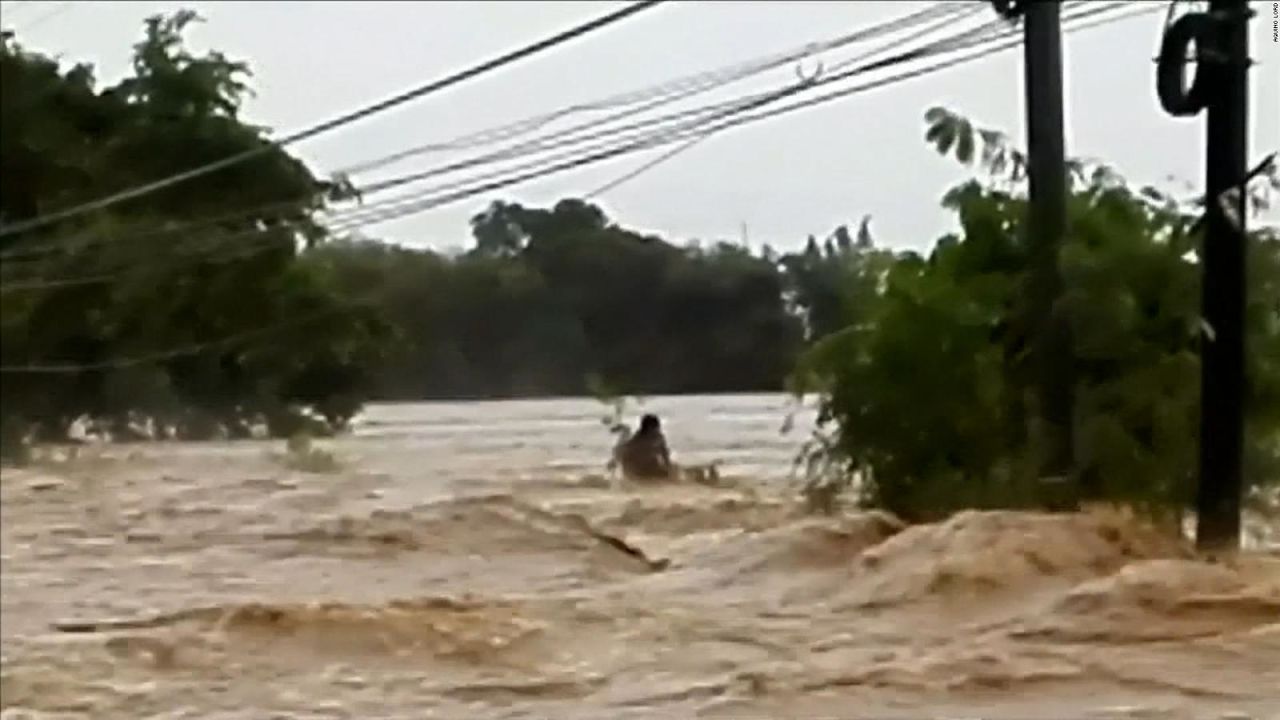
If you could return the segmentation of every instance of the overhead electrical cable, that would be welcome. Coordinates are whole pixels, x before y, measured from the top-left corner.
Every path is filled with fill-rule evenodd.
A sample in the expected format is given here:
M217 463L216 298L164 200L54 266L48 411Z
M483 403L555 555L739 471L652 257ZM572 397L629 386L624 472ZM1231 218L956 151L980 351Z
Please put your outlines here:
M380 214L361 216L350 225L339 223L333 229L338 232L347 231L352 227L369 225L452 203L479 194L559 173L621 155L688 139L704 133L715 133L745 124L752 123L833 101L859 93L944 70L1020 46L1023 41L1019 38L955 58L793 103L779 108L726 120L709 128L678 130L662 137L631 142L618 147L522 173L437 197L409 198L393 201L378 209ZM1113 17L1064 29L1068 33L1151 13L1151 7L1143 7ZM1132 4L1123 1L1111 4L1111 8ZM808 88L796 87L791 89L791 95ZM1075 19L1089 16L1081 13Z
M561 153L558 157L570 160L582 152L603 151L611 157L616 150L628 151L644 147L654 147L666 143L657 141L684 137L677 134L703 127L715 132L717 121L791 96L819 86L830 84L932 55L952 52L989 41L987 35L993 27L1004 26L1004 20L989 23L964 33L929 43L919 47L855 67L833 75L808 79L776 90L753 94L698 110L704 117L697 117L661 130L636 133L624 138L621 148L600 144L570 153ZM489 154L425 171L413 173L377 183L364 189L371 191L380 191L489 162L494 154ZM397 204L421 196L420 191L341 213L342 220L373 216ZM475 178L453 182L431 189L436 191L453 189L468 182L490 179L513 170L507 169ZM531 170L542 164L559 162L557 157L527 163L514 170ZM892 43L853 59L865 59L897 45ZM602 135L598 134L574 138L573 144ZM676 113L660 119L675 119L686 113ZM634 126L625 126L614 130L629 129ZM1006 30L1007 35L1017 34Z
M666 151L656 158L647 161L617 178L587 193L586 198L592 199L601 195L692 149L711 137L710 133L695 137L672 149ZM975 6L966 9L952 17L945 17L920 31L920 35L927 35L958 20L978 12L985 12L986 8ZM866 58L868 54L861 54L831 66L823 72L837 71ZM901 41L877 48L876 52L886 50L900 44Z
M547 167L532 167L520 174L491 179L484 177L471 179L482 183L439 194L456 187L459 183L431 189L436 195L417 194L392 200L372 212L345 216L332 228L332 232L344 232L442 206L486 192L561 172L625 154L682 140L699 139L729 128L765 119L934 72L978 59L1020 45L1020 39L921 68L763 112L730 119L710 128L678 129L667 134L638 140L582 157L571 158ZM1068 33L1105 23L1114 22L1124 18L1118 16L1098 22L1065 28ZM807 88L794 85L777 94L792 94ZM951 43L950 50L969 46ZM1126 13L1125 17L1143 14L1147 11ZM1127 4L1118 1L1110 7ZM1067 19L1080 19L1084 14Z
M20 31L24 33L30 32L72 9L75 7L75 3L70 1L66 1L58 4L58 6L35 18Z
M548 113L489 128L444 142L426 144L342 168L336 172L345 175L352 175L383 167L407 158L427 153L463 149L500 141L537 130L557 120L573 114L621 107L628 108L642 102L655 101L654 107L704 92L784 66L806 58L885 34L908 28L914 24L934 17L959 14L971 9L949 4L941 4L826 41L814 42L780 53L703 72L597 100L573 105Z
M495 179L504 187L555 168L541 167L536 163L516 169L533 171L521 175L514 181L509 177L502 177L501 173L488 175L452 183L430 189L427 193L416 193L387 201L374 206L356 209L334 219L338 222L332 229L339 232L373 221L379 222L397 217L405 213L403 209L408 206L416 207L422 204L427 194L456 189L471 183ZM696 133L673 134L672 130L663 134L652 134L633 139L621 147L601 148L606 158L629 152L655 147L689 137L701 137ZM955 42L956 38L949 38L941 43L931 43L929 47L954 50L975 44L974 39L960 45ZM791 86L774 95L786 96L808 88L801 86ZM490 188L492 184L484 184L478 189L464 190L463 198ZM261 230L248 230L240 234L244 235L261 235ZM237 250L227 255L233 258L243 255ZM701 132L716 132L724 127L714 127ZM581 164L576 158L568 158L575 167ZM690 127L674 128L675 131L697 129ZM1086 16L1081 14L1068 18L1069 21ZM1122 2L1115 2L1108 7L1114 7L1126 4ZM911 78L922 73L914 72L905 74ZM755 105L761 104L757 99L747 98ZM829 78L824 82L832 82L841 78ZM739 120L728 124L734 126L743 122ZM962 38L975 33L971 32L958 37ZM865 88L860 86L851 90L858 91ZM262 251L268 251L272 247L264 247ZM198 262L205 262L204 258L198 258ZM871 65L858 70L863 72ZM452 198L457 193L451 193L448 197ZM220 238L220 240L232 239L233 237ZM1096 10L1086 14L1098 14ZM434 206L429 202L424 207ZM596 158L600 153L588 157ZM874 83L877 88L882 83ZM894 77L885 80L894 81ZM950 66L949 62L942 66ZM31 284L38 287L39 283Z
M165 351L91 364L55 364L20 366L0 366L0 373L11 374L70 373L128 367L156 362L224 347L233 347L249 340L305 325L331 315L337 311L329 309L260 328L230 335L217 340L187 345ZM976 60L1021 45L1021 38L918 69L833 92L762 113L743 117L723 124L721 129L770 118L845 97L850 95ZM1068 33L1115 22L1152 12L1151 8L1142 8L1122 15L1063 29ZM368 303L377 297L373 293L365 297L344 303L344 307ZM436 199L436 206L455 201L460 195ZM578 165L599 160L584 157ZM478 188L473 192L487 192L491 187ZM522 180L516 179L506 184L513 184Z
M696 86L675 95L660 96L640 108L630 108L494 152L428 171L360 187L362 195L368 195L415 181L560 146L562 142L579 142L603 137L621 130L640 128L657 121L732 109L740 100L686 110L664 117L636 122L619 128L611 128L573 138L574 133L602 126L776 68L815 53L825 52L882 35L910 29L913 25L934 18L971 14L976 8L944 3L828 40L811 43L784 53L691 77L719 77L709 85ZM303 200L278 202L244 211L231 212L218 216L168 225L145 233L179 232L205 224L217 224L266 212L298 210L304 203L314 201L311 196ZM542 117L531 118L430 146L438 148L460 148L478 144L481 136L500 137L504 128L533 127L542 122ZM55 245L66 245L84 237L70 238L53 238L41 247L16 248L0 252L0 260L36 257L56 250ZM643 98L658 88L689 85L689 77L575 107L605 107L628 98ZM338 173L345 176L357 169L375 168L413 154L421 154L428 145L415 148L344 169ZM745 68L733 74L734 68Z
M106 208L127 200L149 194L245 161L350 124L511 64L613 24L660 5L664 0L639 0L628 6L448 76L291 134L282 139L149 183L93 201L27 220L0 227L0 238L38 228L85 213Z
M944 22L951 22L950 16L971 14L980 8L960 8L958 13L953 5L950 12L937 12L938 8L919 12L824 42L810 43L804 47L810 51L814 48L825 50L881 34L910 29L912 25L920 21L941 15ZM229 262L279 248L278 238L270 236L263 237L259 228L243 231L240 235L248 235L251 246L235 248L222 254L221 260L213 260L191 252L190 242L183 244L183 264L202 264L212 262ZM0 283L0 293L18 292L108 282L132 273L125 272L113 273L100 272L95 274L64 278ZM709 107L720 115L742 106L742 99ZM190 228L194 223L178 223L159 232L168 233ZM766 95L747 96L749 102L758 105ZM872 52L859 55L855 59L871 56L885 48L881 47ZM513 148L502 153L503 157L519 155ZM217 245L225 245L229 237L225 236L216 239ZM241 219L233 214L214 219L219 220ZM9 251L0 255L10 261L15 251ZM583 140L604 135L609 133L598 133L578 139ZM790 58L802 55L798 50L785 55ZM381 188L364 188L365 193L378 192ZM642 127L645 123L637 123L627 127ZM358 208L354 212L364 212L365 208ZM355 218L343 217L348 223ZM388 183L388 188L401 183ZM464 167L479 163L467 162ZM611 132L626 128L614 128ZM135 238L143 235L134 233ZM475 182L474 177L467 182Z
M689 118L689 122L707 122L755 102L767 102L778 91L765 91L713 104L673 112L669 114L574 137L571 133L596 125L577 126L552 135L527 141L510 147L429 169L374 182L360 186L361 191L369 194L474 167L516 157L538 151L557 148L613 135L623 131L645 128L657 122L681 120ZM826 76L825 71L816 79L819 84L877 69L882 66L875 66L857 69L846 75ZM878 48L874 52L861 54L850 60L860 61L885 49ZM887 59L885 66L910 59L899 57ZM929 52L936 48L920 48L921 53ZM967 10L976 10L981 8L961 8L961 15ZM946 22L953 22L955 18L947 18Z

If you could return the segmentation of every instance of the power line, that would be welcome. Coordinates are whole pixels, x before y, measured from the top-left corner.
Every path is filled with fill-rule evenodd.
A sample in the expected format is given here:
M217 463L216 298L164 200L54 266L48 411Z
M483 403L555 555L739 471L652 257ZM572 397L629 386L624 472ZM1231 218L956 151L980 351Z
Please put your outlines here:
M187 233L196 228L215 226L236 221L257 220L261 223L266 223L258 216L274 211L290 211L299 212L307 210L303 204L316 202L316 194L299 201L279 201L255 207L189 221L166 222L161 226L131 233L130 238L145 238ZM99 230L77 235L48 238L46 242L32 247L24 246L0 252L0 261L8 262L37 259L54 253L59 250L85 249L114 240L115 236Z
M60 364L17 366L0 366L0 374L62 374L119 368L154 363L181 356L195 354L216 348L231 346L273 332L298 327L324 318L338 310L331 309L309 315L245 332L233 334L216 341L186 345L150 354L133 356L121 361L103 361L91 364ZM459 200L496 187L502 187L524 181L528 177L516 177L478 188L473 188L433 201L436 206ZM574 161L570 168L600 160L600 154ZM373 300L371 296L364 299L347 301L344 305L363 305ZM627 151L629 146L624 146L609 152L612 156ZM398 216L405 213L401 208L392 211ZM560 172L568 168L563 165L552 172ZM374 221L390 219L392 214ZM422 208L411 208L410 211L418 211Z
M584 158L578 156L547 167L545 160L518 169L530 170L513 177L492 174L433 188L425 193L419 192L369 208L355 210L339 218L331 232L344 232L446 205L486 192L554 174L632 152L644 150L683 140L687 143L622 179L629 179L717 132L733 127L816 105L933 72L987 56L1020 44L1020 39L964 56L875 81L754 115L729 119L713 128L677 128L643 137L620 146L607 147ZM55 281L20 284L0 290L32 290L43 287L58 287L64 284L88 284L111 281L124 275L115 274ZM968 43L956 44L956 37L924 46L954 51L996 39L980 37L982 28L976 32L963 33L958 37L975 36ZM214 259L197 258L196 263L222 263L269 251L274 247L251 248L234 251ZM1112 9L1125 3L1114 3L1073 15L1068 22ZM805 90L805 85L787 87L772 95L774 100ZM827 79L832 82L883 64L884 60ZM1069 32L1123 19L1118 16L1069 28ZM258 228L240 233L243 237L261 233ZM464 188L466 183L481 182L492 178L492 182ZM740 110L750 110L763 103L753 99L753 104ZM222 242L234 240L237 236L218 238ZM258 240L277 241L278 237L265 237ZM1010 31L1005 34L1020 36L1018 32ZM459 188L442 196L438 193ZM1145 10L1125 15L1144 14Z
M430 143L390 154L384 157L343 168L336 172L346 175L359 173L385 166L403 159L430 152L461 149L503 140L539 129L559 119L575 113L629 106L652 99L660 101L655 106L720 87L736 81L792 63L800 59L903 28L932 16L953 14L966 9L944 4L918 11L896 19L826 41L808 43L803 46L761 58L687 76L648 87L569 107L469 134L443 143Z
M106 208L123 201L151 193L194 178L258 157L275 149L291 145L449 87L549 49L660 5L665 0L639 0L626 7L446 77L292 134L284 138L163 179L111 195L101 199L0 228L0 237L30 230L85 213Z
M715 133L727 128L780 114L949 67L1017 45L1016 42L953 61L949 61L834 93L765 113L729 121L707 129L699 129L703 121L640 136L621 145L596 146L593 153L585 157L552 158L516 167L515 171L527 171L513 177L508 170L447 184L347 212L337 217L331 231L340 232L430 209L492 190L618 156L692 138L685 146L628 175L627 180ZM803 91L814 85L831 83L873 70L931 54L958 50L995 39L982 37L985 27L980 28L883 60L853 69L817 82L794 85L762 95L749 96L736 104L732 112L721 113L718 118L727 118ZM121 276L105 275L11 286L2 290L30 289L99 282ZM1069 18L1074 20L1107 11L1126 3L1114 2L1106 6L1098 6ZM225 255L228 260L271 250L268 246L260 251L234 252ZM243 231L239 236L261 234L259 229ZM461 188L441 198L430 195ZM1004 35L1021 35L1015 31L1008 31ZM473 183L493 180L477 187ZM221 237L224 242L238 236ZM1117 16L1105 22L1122 19ZM196 262L208 262L198 257ZM878 49L889 49L893 44Z
M285 240L290 241L288 248L292 251L297 245L292 238L268 234L260 230L250 230L214 239L219 243L210 243L209 249L215 251L207 254L191 253L185 247L179 262L163 265L163 269L173 272L192 266L219 265L247 259L270 252L285 249ZM113 272L62 278L0 283L0 295L19 292L26 292L71 287L105 284L117 281L131 274L116 265ZM247 242L238 245L229 252L225 252L227 242L246 238Z
M61 15L73 8L76 3L68 1L59 4L59 6L33 19L21 32L30 32L36 28Z
M338 312L333 308L261 328L234 334L215 341L187 345L166 351L91 364L61 364L18 366L0 366L0 374L59 374L128 367L199 353L214 348L234 345L256 337L308 324ZM851 95L977 60L1021 45L1020 38L956 58L798 102L776 109L727 121L709 132L716 132L736 126L774 117L846 97ZM527 180L526 175L431 200L428 205L397 209L395 217L454 202L465 197ZM1066 32L1074 32L1149 13L1153 11L1149 7L1069 28ZM625 147L606 154L598 154L543 171L544 176L597 161L628 151ZM343 302L343 308L367 304L375 299L372 294ZM367 225L393 218L389 216L361 223Z
M966 55L797 102L772 110L727 120L707 129L672 131L664 137L648 140L635 141L624 145L507 178L498 180L435 198L424 198L414 202L409 197L392 207L386 207L384 213L360 218L354 227L367 226L444 205L479 194L559 173L636 151L653 148L704 134L710 134L837 100L856 94L971 62L1019 46L1022 39L1016 39ZM1069 33L1153 12L1152 7L1148 6L1115 16L1069 28ZM780 99L787 94L793 94L807 88L794 87L778 93ZM1106 10L1130 4L1122 1L1113 3ZM1100 10L1078 14L1077 18L1098 14ZM847 72L850 76L859 72L860 68ZM340 227L339 231L349 230L349 227Z
M691 149L702 141L710 137L709 133L697 137L674 149L663 154L657 158L591 192L588 197L593 197L615 188L666 162ZM1067 20L1084 18L1118 8L1126 2L1114 2L1106 6L1090 8L1081 13L1065 18ZM1097 22L1076 26L1075 30L1085 29L1101 24L1118 21L1125 18L1118 15L1101 23ZM1145 9L1129 13L1125 17L1132 17L1149 13L1149 10ZM1078 7L1084 3L1067 3L1068 7L1074 6ZM1006 36L1014 33L1001 33L994 37ZM844 67L848 63L841 63L835 67Z
M593 199L641 175L651 169L689 150L710 138L710 133L697 136L651 160L644 163L638 167L586 194L585 199Z
M693 138L630 171L587 194L587 199L594 198L616 188L654 168L692 149L711 137L710 132ZM956 16L946 17L919 32L923 35L927 35L958 20L980 12L985 12L986 8L975 6L964 10ZM890 49L899 45L902 41L884 45L869 53L859 55L832 66L831 71L846 67L875 53Z
M691 77L721 77L710 85L697 86L673 96L660 97L638 108L628 109L492 152L421 172L408 174L360 187L361 195L370 195L402 185L494 162L577 144L585 141L609 136L625 130L640 129L658 122L694 115L729 111L739 106L744 98L696 108L574 137L575 133L599 127L781 66L809 54L831 50L881 35L909 29L914 25L931 18L967 15L980 8L938 5L825 41L814 42L784 53ZM134 236L177 232L195 227L241 219L276 210L297 210L302 203L312 201L313 195L301 200L278 202L244 211L237 211L214 217L180 223ZM536 126L545 119L545 114L431 146L423 146L365 163L364 167L374 167L414 154L425 152L424 148L463 147L476 144L481 136L498 135L516 127ZM689 77L640 90L573 107L604 107L627 97L644 97L655 89L689 85ZM19 248L0 252L0 259L8 260L43 256L54 248ZM58 245L75 243L81 237L50 240ZM734 74L732 68L747 68ZM766 93L749 97L764 97Z
M30 0L14 0L8 4L7 7L0 7L0 10L3 10L3 19L7 21L12 21L14 13L23 13L35 4Z
M663 132L695 128L744 111L759 107L816 86L832 83L927 56L959 49L985 40L981 35L988 30L986 25L976 29L827 77L819 77L789 85L781 89L746 95L726 102L683 111L617 128L575 138L541 148L547 150L580 144L584 141L601 137L617 135L619 131L640 128L693 115L701 115ZM524 144L509 149L487 154L424 171L420 171L376 183L363 189L375 192L515 156L517 150L536 149ZM350 211L354 214L374 212L405 199L412 198L412 194ZM862 60L899 45L900 40L856 57L852 61ZM652 136L652 132L634 135L629 147ZM467 181L446 184L445 188L454 187Z
M698 127L762 106L818 86L846 80L856 76L916 59L957 50L987 41L983 36L989 25L1002 24L997 21L964 33L844 71L835 75L790 85L781 89L747 96L707 108L714 111L709 117L695 119L668 129L635 136L619 148L596 145L604 157L611 157L619 153L654 147L689 136L687 131L714 132L720 128L699 131ZM478 158L424 172L416 173L377 184L379 190L395 185L415 181L470 165L489 156ZM343 221L359 215L373 216L397 205L422 197L420 191L348 212ZM479 180L499 176L507 170L467 180L450 183L432 190L437 192ZM555 157L519 166L513 170L538 168L541 163L555 162ZM677 113L667 118L672 118L686 113ZM659 143L655 139L670 138ZM565 152L560 158L573 155ZM1007 35L1019 35L1010 30Z
M578 145L583 141L616 134L624 129L639 129L654 123L652 119L644 122L635 123L619 128L614 128L561 142L547 144L540 141L532 143L523 143L498 152L494 152L441 168L431 170L427 173L420 173L386 182L378 186L362 188L362 192L368 193L384 191L408 182L414 182L441 174L489 163L494 160L518 158L521 154L529 155L531 151L555 150L564 147ZM110 275L94 275L96 277L78 278L73 281L52 281L17 284L12 284L8 287L0 288L0 292L15 290L32 290L43 287L55 287L61 284L80 284L110 277ZM354 215L366 214L416 195L410 195L372 205L345 211L333 219L350 221ZM735 100L704 108L695 109L696 113L704 114L713 109L716 113L712 119L726 115L732 111L740 108L743 100ZM134 237L145 237L151 234L167 234L177 232L203 222L181 223L157 232L134 234ZM7 252L0 252L0 258L8 260L20 255L20 251L11 250ZM773 94L750 95L745 99L757 105L762 97L771 97ZM481 178L471 178L466 181L445 184L444 188L451 188L467 182L474 182ZM241 214L233 213L213 220L241 219ZM662 121L690 113L684 112L657 119ZM589 123L584 126L569 128L571 132L594 123ZM652 137L651 133L640 133L640 137ZM248 234L257 233L256 229L249 229ZM695 122L708 122L708 120L699 119ZM435 187L435 191L443 190L443 187ZM558 137L561 132L548 138Z
M962 16L972 14L981 8L959 8L942 6L920 11L827 41L807 44L806 49L829 49L897 30L905 30L925 19L941 15L944 22L952 22L951 16ZM517 157L524 150L548 150L579 143L585 140L617 133L621 130L639 128L652 123L651 120L581 137L543 147L543 141L564 134L558 133L533 143L525 143L448 167L386 183L384 187L364 188L364 192L375 192L424 177L484 163L497 158ZM19 292L70 286L98 284L122 277L127 273L98 274L68 278L44 279L27 282L11 282L0 286L0 293ZM773 97L775 90L695 110L703 115L708 110L715 111L715 115L694 122L705 123L741 110L744 105L756 106ZM377 216L384 212L384 208L422 195L415 194L368 207L355 208L334 219L345 224L358 223L361 215ZM237 250L224 254L224 262L272 250L274 245L268 236L266 246L260 249ZM492 174L432 188L433 193L492 177ZM871 52L858 55L853 60L863 59L901 43L901 41L885 46L881 46ZM210 262L206 257L198 256L183 259L182 264ZM197 223L181 223L160 232L169 234ZM250 228L239 235L260 235L259 230ZM569 134L594 123L588 123L568 130ZM16 251L8 251L0 256L9 259ZM794 57L804 53L793 51L785 57ZM659 120L678 117L688 112L664 117ZM654 134L650 132L638 139L650 139ZM236 219L238 215L232 214L222 219ZM231 235L220 239L224 245ZM142 237L146 234L134 234L134 238ZM258 236L259 243L264 239Z
M363 214L370 213L370 211L380 211L381 206L392 204L399 201L406 200L406 196L401 199L392 201L370 208L363 208L354 210L347 214L347 217L337 218L341 220L347 220L352 219L351 215ZM955 43L956 38L949 38L946 40L926 47L936 47L936 49L946 49L947 45L958 47ZM1124 3L1112 3L1111 6L1105 6L1091 10L1091 13L1096 13L1100 10L1105 10L1109 9L1113 6L1119 5ZM825 82L831 82L846 76L851 73L846 73L841 76L829 78ZM740 110L739 101L733 101L723 105L731 105ZM983 28L978 28L978 31L967 33L964 35L979 35ZM451 188L463 183L449 183L445 188ZM860 68L855 72L865 72L868 68ZM437 190L444 190L444 188L434 188ZM716 106L717 110L722 106ZM754 97L748 100L754 100Z

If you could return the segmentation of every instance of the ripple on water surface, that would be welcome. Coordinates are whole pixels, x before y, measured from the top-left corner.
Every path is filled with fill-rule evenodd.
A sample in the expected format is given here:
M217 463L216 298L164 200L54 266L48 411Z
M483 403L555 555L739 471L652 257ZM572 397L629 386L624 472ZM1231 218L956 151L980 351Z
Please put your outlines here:
M646 405L669 420L674 448L688 463L724 459L726 476L751 477L724 487L617 488L579 481L610 447L590 400L374 407L360 433L325 443L342 462L332 474L291 472L264 443L144 446L3 475L3 660L0 691L5 716L122 718L427 717L786 717L877 716L1166 718L1280 715L1280 559L1255 552L1227 565L1201 562L1178 540L1120 516L974 512L932 525L905 526L887 515L857 512L825 519L806 516L784 489L793 447L776 433L785 405L779 397L651 399Z

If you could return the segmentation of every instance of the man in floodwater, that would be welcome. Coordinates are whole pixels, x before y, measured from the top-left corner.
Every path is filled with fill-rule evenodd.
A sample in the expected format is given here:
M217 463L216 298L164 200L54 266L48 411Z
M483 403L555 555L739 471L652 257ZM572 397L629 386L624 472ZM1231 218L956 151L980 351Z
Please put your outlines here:
M662 432L659 418L652 414L647 414L642 417L638 431L623 443L618 452L618 460L625 478L640 480L669 480L675 477L667 445Z

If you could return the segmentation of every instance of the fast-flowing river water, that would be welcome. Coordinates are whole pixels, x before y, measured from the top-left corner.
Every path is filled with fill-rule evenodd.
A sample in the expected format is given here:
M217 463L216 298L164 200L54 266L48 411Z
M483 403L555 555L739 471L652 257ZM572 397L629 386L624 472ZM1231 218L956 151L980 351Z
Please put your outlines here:
M965 513L939 524L904 527L889 516L849 511L834 517L809 517L796 503L788 469L812 415L803 414L793 435L779 433L788 405L782 396L649 398L642 409L661 413L678 461L720 464L723 486L614 487L602 477L611 442L591 399L373 406L352 436L316 443L334 459L300 469L279 442L83 446L75 455L2 472L2 718L423 719L426 718L1280 718L1280 556L1262 547L1223 564L1197 560L1183 541L1115 514Z

